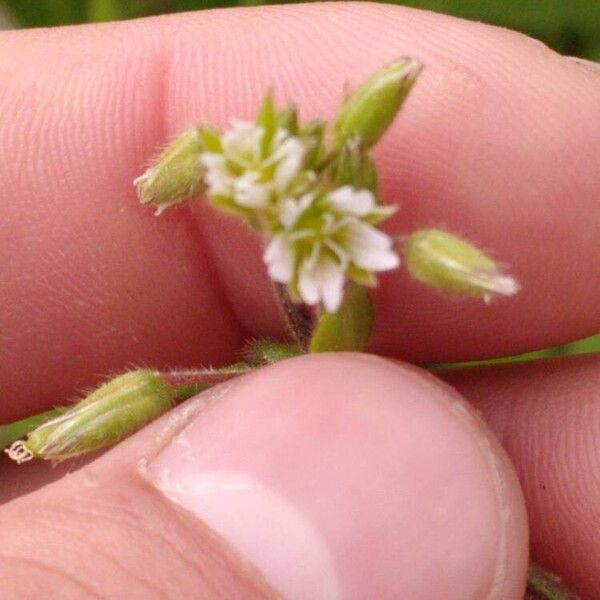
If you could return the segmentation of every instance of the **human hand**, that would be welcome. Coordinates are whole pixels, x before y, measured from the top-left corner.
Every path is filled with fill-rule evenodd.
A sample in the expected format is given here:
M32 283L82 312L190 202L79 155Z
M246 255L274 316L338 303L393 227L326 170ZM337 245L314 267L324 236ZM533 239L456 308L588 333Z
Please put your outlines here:
M159 367L222 363L233 359L248 336L284 336L261 260L258 241L243 228L200 203L157 219L136 203L131 181L160 144L198 119L223 125L229 117L252 116L265 88L272 84L279 100L298 100L305 118L332 115L343 82L355 82L401 54L419 57L426 67L403 112L377 150L385 199L402 205L388 228L399 232L440 224L484 246L509 263L524 287L516 297L486 306L470 301L450 302L395 272L375 292L377 319L372 351L418 363L478 358L522 351L594 333L600 318L595 282L599 279L597 191L600 143L597 139L600 74L517 34L428 13L377 5L340 4L202 13L91 27L2 33L0 68L7 84L0 100L4 210L0 233L3 291L0 423L60 404L82 387L134 363ZM521 494L509 462L493 437L457 394L421 371L370 356L310 356L276 365L207 395L216 401L198 417L203 400L192 401L72 475L0 508L0 575L6 594L19 597L61 589L61 597L266 596L273 587L290 597L472 598L521 598L527 555L527 531ZM599 511L597 432L599 359L591 358L453 374L450 381L481 409L515 463L527 502L533 557L562 574L588 598L598 597ZM2 492L8 499L54 475L42 463L20 467L1 465ZM167 487L175 503L166 501L155 485ZM181 439L175 433L190 421Z

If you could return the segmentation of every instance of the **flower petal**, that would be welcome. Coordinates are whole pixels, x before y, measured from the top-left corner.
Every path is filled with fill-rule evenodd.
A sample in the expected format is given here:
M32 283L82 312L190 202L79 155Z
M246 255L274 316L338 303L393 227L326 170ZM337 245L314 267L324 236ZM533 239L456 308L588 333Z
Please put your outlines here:
M347 251L350 255L353 263L363 269L370 271L383 271L393 269L400 265L400 259L393 249L393 243L390 237L370 225L358 221L351 224L346 228L347 242Z
M235 120L231 124L231 128L224 133L221 139L223 148L223 152L227 159L241 166L247 166L250 164L255 164L261 160L261 144L264 133L264 129L255 123Z
M336 312L341 304L343 295L343 290L345 279L345 274L343 268L331 260L324 260L319 266L317 278L319 282L320 292L325 309L329 312Z
M313 305L317 305L320 299L319 288L315 277L314 270L310 269L305 261L300 268L298 279L298 290L302 299L306 304Z
M226 196L230 195L232 181L226 163L224 156L220 154L204 152L199 156L200 163L206 168L205 181L211 195L222 195Z
M234 197L236 202L242 206L250 208L262 208L266 206L270 198L270 194L271 190L269 185L259 182L260 177L258 173L252 171L248 171L234 181Z
M294 254L292 248L284 234L278 234L270 241L263 254L263 261L267 264L269 276L275 281L287 284L292 281L294 268Z
M365 189L361 190L357 190L351 186L347 185L339 188L328 194L327 198L330 204L339 211L358 216L364 216L373 211L376 207L375 197L370 191Z
M312 203L316 196L314 193L309 193L304 195L298 200L291 198L284 199L280 204L280 214L279 219L282 225L288 230L293 228L301 216L308 208Z
M297 138L289 137L283 142L278 151L282 156L277 165L274 175L274 182L277 189L283 192L300 171L304 160L305 152L305 147L301 140Z

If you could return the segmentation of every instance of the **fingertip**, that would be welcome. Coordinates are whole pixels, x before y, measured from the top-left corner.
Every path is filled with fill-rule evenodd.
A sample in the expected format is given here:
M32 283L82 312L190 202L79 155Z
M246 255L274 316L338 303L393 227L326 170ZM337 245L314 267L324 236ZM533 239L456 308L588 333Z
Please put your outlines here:
M270 367L233 385L221 399L170 442L149 467L150 477L161 492L214 529L256 566L274 587L290 598L368 597L391 598L522 598L527 560L527 528L522 496L510 464L483 424L453 391L417 370L365 355L324 355L305 357Z

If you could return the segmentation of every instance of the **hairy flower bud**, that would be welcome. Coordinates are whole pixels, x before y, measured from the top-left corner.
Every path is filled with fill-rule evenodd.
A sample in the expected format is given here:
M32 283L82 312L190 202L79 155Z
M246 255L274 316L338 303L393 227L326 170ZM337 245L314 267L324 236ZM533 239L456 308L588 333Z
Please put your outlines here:
M420 62L411 58L402 58L385 68L378 71L348 96L339 111L333 126L333 144L335 148L339 149L349 140L357 138L364 149L368 149L375 144L391 124L412 87L422 67Z
M152 166L142 175L133 181L137 189L139 198L142 203L153 203L156 207L156 214L160 214L169 207L183 202L199 194L204 188L204 170L199 159L202 148L201 137L202 133L200 128L194 127L183 133L173 140L157 158Z
M70 457L79 455L111 445L126 437L165 412L172 406L174 391L163 379L158 372L149 370L136 370L119 376L103 384L85 398L44 423L29 433L26 440L16 442L6 451L11 458L20 464L34 457L58 461Z
M510 276L503 274L495 262L474 246L458 237L438 229L424 229L415 232L409 236L405 244L405 263L411 275L421 282L446 292L478 297L488 301L495 295L513 295L518 291L519 287L516 281Z

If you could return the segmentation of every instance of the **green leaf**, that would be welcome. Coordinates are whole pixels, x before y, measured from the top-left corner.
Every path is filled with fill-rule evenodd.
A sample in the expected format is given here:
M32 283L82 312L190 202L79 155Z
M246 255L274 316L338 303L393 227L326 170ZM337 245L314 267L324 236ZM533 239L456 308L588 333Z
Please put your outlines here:
M372 330L374 315L373 305L365 288L359 285L349 283L346 288L342 304L336 313L323 313L319 319L310 343L309 352L348 351L361 351L366 347Z
M222 145L219 131L209 126L201 126L199 129L201 150L208 152L217 153L222 153Z
M294 136L298 134L299 127L298 123L297 106L291 102L279 111L277 117L277 126L284 129Z
M264 129L264 134L262 140L262 148L261 148L263 157L267 156L278 125L278 117L271 90L266 94L255 122Z

